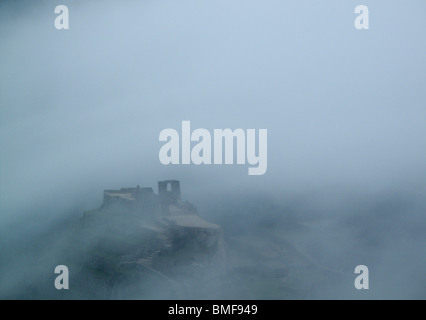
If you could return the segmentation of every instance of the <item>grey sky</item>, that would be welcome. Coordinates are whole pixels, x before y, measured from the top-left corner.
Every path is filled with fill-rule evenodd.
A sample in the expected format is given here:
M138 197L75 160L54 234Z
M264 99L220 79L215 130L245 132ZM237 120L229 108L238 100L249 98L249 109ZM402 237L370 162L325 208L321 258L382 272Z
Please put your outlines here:
M327 187L360 189L370 192L399 188L424 195L426 172L426 45L424 39L426 25L424 1L367 1L370 11L370 31L356 31L353 24L356 1L151 1L141 2L61 1L70 9L70 30L58 31L53 27L55 1L43 1L41 5L5 2L0 7L0 190L2 218L21 219L32 203L46 202L58 196L70 204L87 192L136 184L153 185L160 178L179 178L194 192L223 185L224 190L247 189L256 192L281 191L296 192ZM268 128L268 171L263 177L247 176L247 166L162 166L158 159L158 133L165 128L180 129L181 120L190 120L193 128Z

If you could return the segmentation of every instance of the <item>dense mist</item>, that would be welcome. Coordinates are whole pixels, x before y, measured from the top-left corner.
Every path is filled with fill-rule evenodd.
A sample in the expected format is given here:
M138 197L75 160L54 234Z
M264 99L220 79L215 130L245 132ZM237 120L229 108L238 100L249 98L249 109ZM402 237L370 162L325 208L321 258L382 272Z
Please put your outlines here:
M79 272L79 289L84 287L83 257L98 241L102 230L80 236L82 213L101 206L103 190L137 186L156 188L158 180L177 179L181 181L182 199L193 203L201 216L222 227L229 269L219 276L206 271L199 291L194 291L201 281L186 276L188 298L237 299L313 299L322 298L379 299L383 298L426 299L426 62L424 1L377 1L370 3L370 30L358 31L353 27L355 1L161 1L60 1L69 7L70 30L56 30L54 25L56 1L1 1L0 11L0 299L173 298L158 278L140 280L145 291L139 292L138 282L125 296L115 296L95 285L82 292L73 289L73 276ZM268 169L264 175L248 176L247 165L161 165L158 156L160 148L159 133L167 127L179 131L184 120L190 120L192 129L268 129ZM70 291L58 291L53 287L55 265L68 264L76 267L70 269ZM354 289L354 267L363 264L370 268L370 290Z

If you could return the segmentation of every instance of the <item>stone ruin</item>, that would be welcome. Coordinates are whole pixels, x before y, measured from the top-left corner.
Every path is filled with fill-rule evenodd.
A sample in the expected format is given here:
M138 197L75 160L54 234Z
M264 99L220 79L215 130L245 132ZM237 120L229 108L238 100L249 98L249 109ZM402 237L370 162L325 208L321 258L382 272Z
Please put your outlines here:
M180 182L176 180L158 181L158 194L155 194L152 188L148 187L122 188L118 190L104 190L102 205L97 209L85 213L83 221L89 233L94 232L101 226L107 226L107 231L101 242L102 252L106 251L108 258L112 254L118 257L118 262L104 262L112 260L103 257L91 259L91 267L94 271L99 269L99 261L103 261L100 269L113 268L115 274L130 274L134 276L144 270L150 270L151 273L158 274L175 286L176 282L170 281L172 275L193 274L198 272L201 265L203 270L208 267L218 270L223 267L226 260L225 246L221 227L200 217L195 206L189 202L181 200ZM175 289L177 297L183 296Z

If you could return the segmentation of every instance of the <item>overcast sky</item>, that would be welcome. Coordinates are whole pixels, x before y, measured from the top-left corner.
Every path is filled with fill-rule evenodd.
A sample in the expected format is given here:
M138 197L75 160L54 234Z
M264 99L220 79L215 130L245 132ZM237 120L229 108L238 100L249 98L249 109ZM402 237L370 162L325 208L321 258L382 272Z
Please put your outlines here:
M99 203L103 189L137 185L154 186L157 180L175 178L182 180L184 192L197 192L218 188L232 192L238 189L247 189L253 192L301 192L318 189L353 189L374 192L399 189L419 197L425 195L426 167L426 81L425 2L421 0L405 1L367 1L370 11L370 31L354 29L354 9L358 1L101 1L3 1L0 7L0 207L2 218L18 221L31 212L33 203L46 203L55 198L62 198L65 207L88 193L98 192L91 201ZM193 129L238 128L268 129L268 170L264 176L247 176L247 165L217 166L163 166L158 159L160 130L167 128L180 130L181 120L190 120ZM59 4L68 4L70 16L70 29L59 31L54 28L54 7Z

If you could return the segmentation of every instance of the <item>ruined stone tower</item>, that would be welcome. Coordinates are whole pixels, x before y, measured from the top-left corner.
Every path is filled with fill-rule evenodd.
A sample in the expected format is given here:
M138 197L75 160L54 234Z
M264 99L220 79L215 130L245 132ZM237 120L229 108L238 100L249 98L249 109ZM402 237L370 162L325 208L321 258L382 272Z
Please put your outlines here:
M181 198L180 186L180 182L177 180L165 180L163 181L159 181L158 184L158 193L160 200L160 206L164 213L168 213L169 209L169 205L177 203Z

